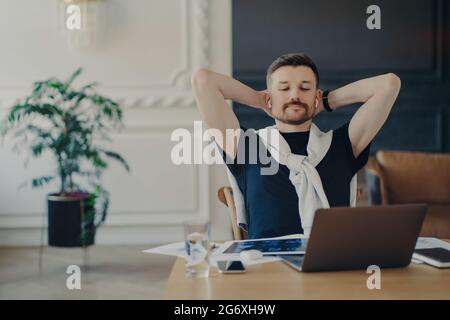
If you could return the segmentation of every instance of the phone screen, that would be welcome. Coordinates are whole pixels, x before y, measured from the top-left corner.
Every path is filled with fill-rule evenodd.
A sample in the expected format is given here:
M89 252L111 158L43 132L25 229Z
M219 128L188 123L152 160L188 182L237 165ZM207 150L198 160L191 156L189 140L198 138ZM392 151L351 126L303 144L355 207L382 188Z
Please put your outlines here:
M217 263L218 267L221 272L244 272L245 270L245 268L242 262L238 260L234 260L230 261L218 261Z

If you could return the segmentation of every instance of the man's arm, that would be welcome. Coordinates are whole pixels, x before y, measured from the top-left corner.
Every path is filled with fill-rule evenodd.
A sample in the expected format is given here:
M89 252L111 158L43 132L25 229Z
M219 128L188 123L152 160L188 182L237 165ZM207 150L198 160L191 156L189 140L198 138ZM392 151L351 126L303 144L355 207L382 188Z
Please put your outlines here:
M209 128L218 129L222 136L213 135L215 140L231 159L235 159L237 151L237 142L240 136L236 134L232 140L227 142L226 135L226 129L239 129L240 125L238 120L232 109L231 109L225 100L232 100L242 104L257 108L261 108L265 105L264 94L258 92L236 80L227 76L205 69L201 69L193 73L191 80L192 89L197 103L198 108L204 120Z
M330 92L328 96L329 105L333 109L350 104L362 102L363 104L353 116L349 124L349 136L352 146L354 156L357 157L363 151L376 135L384 124L399 93L401 85L400 77L392 73L382 75L357 81Z

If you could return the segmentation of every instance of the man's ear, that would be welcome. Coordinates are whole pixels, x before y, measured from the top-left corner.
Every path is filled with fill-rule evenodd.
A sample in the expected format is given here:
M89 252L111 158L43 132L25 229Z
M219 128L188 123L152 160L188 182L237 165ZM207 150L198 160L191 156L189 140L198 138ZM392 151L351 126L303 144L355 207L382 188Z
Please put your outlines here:
M271 103L271 99L270 94L268 91L265 97L266 101L266 103L270 109L272 107Z
M320 102L321 101L323 97L323 91L321 89L317 89L316 96L317 100L318 98Z

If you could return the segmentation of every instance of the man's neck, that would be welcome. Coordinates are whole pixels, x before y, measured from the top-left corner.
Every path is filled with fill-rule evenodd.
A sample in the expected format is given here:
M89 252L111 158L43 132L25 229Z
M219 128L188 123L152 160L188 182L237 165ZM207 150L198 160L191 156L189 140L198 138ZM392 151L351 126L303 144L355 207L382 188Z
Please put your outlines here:
M302 124L298 125L294 125L285 123L278 120L275 120L276 124L276 128L281 132L285 133L294 132L305 132L310 131L311 123L312 125L312 120L308 120L308 121Z

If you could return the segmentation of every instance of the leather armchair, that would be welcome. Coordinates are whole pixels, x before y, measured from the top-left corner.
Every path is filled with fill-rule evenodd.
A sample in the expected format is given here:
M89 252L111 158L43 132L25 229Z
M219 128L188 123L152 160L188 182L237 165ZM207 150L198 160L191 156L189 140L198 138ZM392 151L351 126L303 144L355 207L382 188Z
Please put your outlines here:
M450 238L450 154L444 154L413 152L383 151L378 151L375 156L370 157L367 165L366 176L369 199L369 203L373 205L379 205L413 203L427 203L429 207L425 219L420 235L425 237Z

